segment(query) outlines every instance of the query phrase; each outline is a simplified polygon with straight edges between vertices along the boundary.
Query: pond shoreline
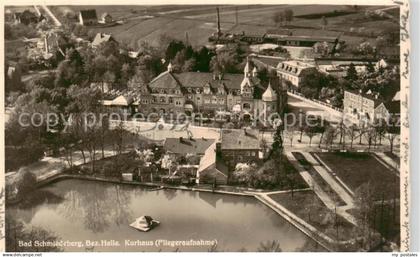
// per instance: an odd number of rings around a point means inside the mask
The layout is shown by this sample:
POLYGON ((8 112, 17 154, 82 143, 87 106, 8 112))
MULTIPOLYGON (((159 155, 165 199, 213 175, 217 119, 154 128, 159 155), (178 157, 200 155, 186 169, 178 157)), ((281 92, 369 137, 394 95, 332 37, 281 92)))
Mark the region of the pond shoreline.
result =
MULTIPOLYGON (((283 207, 279 209, 279 207, 272 204, 264 198, 266 191, 262 190, 252 190, 238 189, 237 187, 238 192, 220 189, 213 189, 195 186, 194 187, 170 185, 157 183, 130 181, 123 181, 119 179, 106 178, 86 175, 62 174, 58 174, 38 182, 37 185, 37 189, 60 181, 70 179, 83 180, 107 183, 127 185, 138 186, 148 188, 155 190, 163 190, 167 189, 174 190, 193 191, 228 195, 237 196, 241 196, 252 197, 265 206, 273 210, 277 214, 294 227, 307 236, 327 251, 334 251, 333 245, 342 244, 346 242, 332 240, 323 233, 299 218, 291 212, 283 207)), ((19 203, 21 199, 15 202, 9 202, 8 204, 14 205, 19 203)), ((227 187, 225 189, 231 189, 235 187, 227 187)))

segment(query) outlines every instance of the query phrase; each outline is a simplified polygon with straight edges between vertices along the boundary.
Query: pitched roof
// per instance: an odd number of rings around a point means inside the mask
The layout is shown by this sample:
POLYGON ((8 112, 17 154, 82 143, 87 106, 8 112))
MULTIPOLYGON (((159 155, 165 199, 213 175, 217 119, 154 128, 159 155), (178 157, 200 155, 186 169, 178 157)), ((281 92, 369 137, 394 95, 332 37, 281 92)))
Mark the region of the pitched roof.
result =
POLYGON ((80 10, 80 14, 82 18, 82 19, 86 20, 84 19, 97 19, 97 14, 95 9, 89 9, 85 10, 80 10))
POLYGON ((108 13, 106 12, 102 14, 101 17, 103 19, 108 16, 111 17, 113 17, 108 13))
POLYGON ((270 82, 266 90, 262 96, 262 100, 265 101, 273 101, 277 100, 277 96, 276 92, 272 89, 270 82))
POLYGON ((398 91, 394 96, 392 100, 393 101, 400 101, 401 100, 400 91, 398 91))
POLYGON ((150 88, 172 88, 170 89, 176 88, 180 88, 180 84, 176 77, 171 72, 167 71, 165 71, 152 80, 149 84, 150 88))
POLYGON ((258 67, 258 65, 261 66, 268 68, 267 67, 275 69, 279 63, 280 62, 285 60, 286 59, 281 57, 263 56, 252 56, 252 60, 258 67))
POLYGON ((130 105, 133 101, 134 100, 130 97, 126 97, 121 95, 122 96, 119 96, 113 100, 112 99, 111 105, 118 106, 126 106, 130 105))
MULTIPOLYGON (((212 89, 215 89, 222 85, 227 89, 239 90, 241 84, 244 77, 242 74, 223 74, 221 79, 219 80, 217 75, 214 79, 213 73, 203 72, 192 72, 174 73, 165 71, 151 81, 148 85, 152 88, 175 88, 179 86, 186 88, 201 88, 208 84, 209 84, 212 89)), ((255 85, 259 85, 260 83, 259 79, 255 77, 250 77, 251 82, 255 85)))
POLYGON ((211 144, 204 154, 200 161, 199 166, 197 170, 197 174, 213 166, 216 169, 221 173, 227 177, 228 175, 228 169, 221 158, 217 155, 216 148, 217 150, 216 144, 218 143, 214 142, 215 143, 211 144))
POLYGON ((99 33, 97 33, 93 41, 92 42, 92 46, 96 47, 105 42, 112 41, 114 40, 111 34, 99 33))
POLYGON ((309 69, 313 69, 315 68, 313 65, 306 63, 298 61, 286 61, 284 62, 280 62, 277 67, 278 70, 284 72, 295 75, 299 76, 303 70, 309 69))
POLYGON ((203 155, 205 152, 215 141, 214 139, 208 139, 202 138, 198 139, 190 138, 166 138, 164 145, 164 149, 172 153, 179 154, 189 154, 187 153, 198 154, 203 155))
POLYGON ((227 129, 222 130, 221 143, 221 149, 230 149, 228 150, 239 149, 243 150, 246 149, 260 149, 260 144, 258 132, 257 130, 247 129, 242 130, 232 129, 233 130, 227 129))

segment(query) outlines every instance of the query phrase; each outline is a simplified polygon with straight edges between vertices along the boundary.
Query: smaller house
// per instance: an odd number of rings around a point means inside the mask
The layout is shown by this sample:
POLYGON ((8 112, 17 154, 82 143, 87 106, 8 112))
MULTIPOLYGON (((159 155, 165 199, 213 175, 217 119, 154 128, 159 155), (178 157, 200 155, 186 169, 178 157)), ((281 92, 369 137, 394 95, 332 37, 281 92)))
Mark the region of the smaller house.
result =
POLYGON ((379 98, 378 94, 373 94, 370 90, 364 93, 360 91, 359 92, 346 90, 344 94, 344 98, 343 102, 344 108, 344 114, 348 115, 359 120, 363 119, 372 121, 375 119, 387 119, 391 116, 398 115, 400 112, 400 100, 385 102, 380 99, 379 98))
POLYGON ((100 21, 98 22, 105 24, 109 24, 113 22, 113 18, 112 17, 109 13, 106 12, 102 14, 101 17, 100 21))
POLYGON ((112 100, 104 100, 102 101, 102 105, 108 108, 110 112, 120 112, 127 114, 131 114, 132 112, 132 108, 133 98, 128 96, 128 97, 121 95, 112 100))
POLYGON ((220 156, 217 152, 217 143, 213 143, 205 152, 201 160, 197 171, 196 182, 198 184, 227 184, 229 171, 227 167, 220 156))
POLYGON ((85 10, 81 10, 79 13, 79 24, 81 25, 88 26, 97 24, 98 22, 97 14, 95 9, 89 9, 85 10))
POLYGON ((205 152, 215 141, 214 139, 198 138, 188 138, 180 137, 178 138, 166 138, 163 147, 166 152, 170 154, 181 155, 194 154, 203 156, 205 152))
POLYGON ((96 48, 100 46, 102 44, 108 42, 112 42, 110 41, 116 42, 116 41, 112 36, 111 34, 99 33, 97 33, 91 44, 92 48, 96 48))
POLYGON ((222 130, 221 136, 220 143, 217 144, 218 148, 218 153, 219 151, 224 161, 230 169, 234 169, 235 165, 239 163, 243 163, 254 162, 258 160, 260 155, 261 149, 259 131, 257 130, 244 128, 243 130, 230 129, 226 129, 222 130))

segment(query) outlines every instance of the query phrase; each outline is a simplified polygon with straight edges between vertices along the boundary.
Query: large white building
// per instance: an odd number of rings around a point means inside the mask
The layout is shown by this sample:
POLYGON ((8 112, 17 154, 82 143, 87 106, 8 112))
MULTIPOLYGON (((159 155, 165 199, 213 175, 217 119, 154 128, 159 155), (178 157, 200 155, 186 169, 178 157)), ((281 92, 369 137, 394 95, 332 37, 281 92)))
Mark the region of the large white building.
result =
POLYGON ((292 60, 288 61, 280 62, 277 66, 277 72, 279 76, 280 77, 284 80, 291 82, 291 84, 297 88, 299 87, 303 80, 304 74, 311 71, 316 70, 315 66, 311 64, 305 62, 299 61, 292 60))

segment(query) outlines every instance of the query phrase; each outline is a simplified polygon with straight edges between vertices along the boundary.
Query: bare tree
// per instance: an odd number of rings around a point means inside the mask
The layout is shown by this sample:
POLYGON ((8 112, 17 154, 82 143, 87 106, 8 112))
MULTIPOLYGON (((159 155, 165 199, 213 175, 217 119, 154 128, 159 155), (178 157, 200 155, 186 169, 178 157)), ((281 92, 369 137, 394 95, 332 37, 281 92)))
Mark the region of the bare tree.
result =
POLYGON ((348 127, 347 128, 347 133, 345 133, 349 136, 350 140, 350 147, 352 150, 353 146, 353 142, 357 134, 358 129, 359 129, 357 125, 355 124, 353 124, 348 127))
POLYGON ((285 9, 284 12, 285 21, 290 24, 292 22, 294 14, 293 10, 289 9, 285 9))

